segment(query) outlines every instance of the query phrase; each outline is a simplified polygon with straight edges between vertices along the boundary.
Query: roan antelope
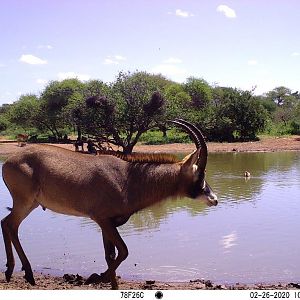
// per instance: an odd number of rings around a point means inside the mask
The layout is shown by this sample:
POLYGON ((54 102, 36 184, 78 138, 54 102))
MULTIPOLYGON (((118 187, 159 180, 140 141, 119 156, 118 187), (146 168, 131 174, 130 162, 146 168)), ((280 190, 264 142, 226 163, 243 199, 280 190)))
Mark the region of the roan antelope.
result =
POLYGON ((113 289, 118 287, 115 270, 128 255, 128 248, 118 232, 117 227, 126 223, 132 214, 155 203, 171 197, 182 197, 186 196, 195 199, 203 199, 209 206, 217 204, 217 198, 208 184, 205 180, 205 170, 208 152, 204 137, 197 127, 183 120, 179 119, 171 122, 187 131, 195 143, 197 149, 179 162, 169 155, 142 154, 127 156, 101 155, 91 156, 53 146, 41 145, 32 145, 20 152, 9 157, 3 165, 3 179, 13 198, 13 206, 9 215, 4 218, 1 223, 7 259, 6 281, 10 281, 15 264, 12 248, 14 246, 22 264, 26 279, 31 285, 35 283, 30 263, 23 250, 18 237, 18 228, 22 221, 39 205, 43 207, 59 213, 90 218, 101 227, 106 260, 108 268, 104 273, 91 275, 85 283, 100 282, 110 282, 113 289), (116 257, 115 247, 118 252, 116 257))

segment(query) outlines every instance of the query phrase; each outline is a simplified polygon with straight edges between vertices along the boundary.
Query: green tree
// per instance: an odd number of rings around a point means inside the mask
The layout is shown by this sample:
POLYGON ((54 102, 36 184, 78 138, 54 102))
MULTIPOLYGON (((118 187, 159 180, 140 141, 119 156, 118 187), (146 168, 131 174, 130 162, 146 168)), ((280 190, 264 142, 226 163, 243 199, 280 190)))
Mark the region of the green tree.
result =
POLYGON ((170 82, 159 75, 154 75, 144 72, 126 73, 120 72, 116 80, 110 86, 102 85, 99 90, 99 94, 87 98, 85 107, 77 108, 74 112, 78 121, 80 119, 80 125, 85 133, 92 136, 97 140, 101 142, 107 142, 122 147, 124 153, 131 153, 139 138, 142 134, 151 128, 158 126, 164 121, 164 100, 162 93, 165 87, 170 82))
POLYGON ((231 88, 223 88, 217 87, 218 90, 214 93, 218 98, 212 102, 216 104, 212 110, 211 124, 208 128, 209 132, 210 139, 222 141, 225 140, 229 141, 233 140, 235 136, 240 139, 247 140, 256 138, 257 133, 265 128, 268 119, 268 115, 266 110, 257 98, 253 97, 252 92, 239 90, 231 88))
POLYGON ((291 122, 291 133, 294 134, 300 134, 300 102, 298 97, 298 101, 296 105, 295 104, 294 114, 293 118, 291 122))
POLYGON ((0 114, 0 132, 4 131, 9 127, 9 123, 6 117, 4 116, 6 115, 0 114))
POLYGON ((102 95, 106 95, 110 90, 110 86, 102 81, 100 80, 89 80, 91 81, 87 81, 84 85, 84 94, 85 98, 95 96, 102 95))
POLYGON ((184 85, 184 87, 185 91, 189 94, 192 100, 192 103, 195 108, 201 109, 206 107, 209 106, 210 102, 212 98, 212 90, 210 86, 205 80, 196 78, 194 77, 189 77, 184 85))
POLYGON ((77 79, 67 79, 62 81, 53 81, 48 84, 44 90, 41 95, 41 108, 43 112, 42 116, 43 118, 43 126, 51 131, 52 135, 57 139, 61 138, 65 128, 70 128, 74 120, 73 117, 73 111, 80 101, 83 101, 84 84, 77 79))
POLYGON ((166 87, 164 92, 164 96, 166 100, 166 107, 167 119, 182 118, 187 118, 187 116, 191 114, 192 108, 192 100, 190 96, 184 89, 183 85, 178 83, 174 83, 170 84, 166 87))
POLYGON ((268 113, 270 118, 272 118, 277 108, 277 104, 271 98, 264 95, 259 95, 261 96, 254 96, 253 98, 260 102, 265 109, 266 109, 268 113))
POLYGON ((29 95, 24 95, 20 96, 19 100, 15 102, 11 105, 7 111, 7 117, 10 122, 16 125, 26 132, 31 128, 42 126, 39 121, 39 117, 41 113, 40 102, 37 96, 32 94, 27 94, 29 95))
POLYGON ((299 117, 297 114, 297 107, 300 101, 298 92, 293 93, 290 89, 283 86, 280 86, 267 93, 266 97, 269 101, 273 101, 275 103, 276 107, 272 114, 272 119, 274 123, 276 129, 278 133, 292 133, 299 132, 298 128, 299 124, 299 117))
POLYGON ((70 103, 67 108, 69 118, 72 124, 76 127, 78 139, 82 139, 82 128, 84 128, 87 133, 93 133, 92 126, 96 126, 98 129, 97 119, 104 117, 99 115, 99 110, 95 110, 95 109, 99 103, 94 103, 93 97, 102 95, 103 96, 108 96, 110 99, 111 90, 109 86, 102 81, 98 80, 90 80, 84 84, 82 91, 84 95, 75 101, 70 103), (90 99, 90 102, 86 103, 86 99, 90 99))
POLYGON ((278 86, 280 87, 277 87, 267 93, 267 97, 273 101, 279 106, 283 105, 286 100, 291 96, 291 91, 290 89, 283 86, 278 86))
POLYGON ((231 89, 227 99, 229 100, 226 106, 225 111, 226 113, 235 124, 235 129, 240 139, 255 139, 258 132, 263 130, 265 128, 267 119, 267 112, 261 104, 261 103, 254 98, 251 92, 248 91, 234 90, 231 89))

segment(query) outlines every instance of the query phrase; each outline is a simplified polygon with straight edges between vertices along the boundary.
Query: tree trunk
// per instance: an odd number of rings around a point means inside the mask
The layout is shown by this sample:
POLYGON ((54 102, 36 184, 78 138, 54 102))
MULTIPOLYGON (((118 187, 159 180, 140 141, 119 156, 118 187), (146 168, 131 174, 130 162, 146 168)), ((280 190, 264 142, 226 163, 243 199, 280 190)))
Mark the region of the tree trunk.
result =
POLYGON ((123 153, 126 154, 131 154, 136 143, 132 144, 134 143, 131 143, 125 146, 123 146, 123 153))
POLYGON ((78 134, 77 140, 81 140, 82 133, 81 135, 81 129, 79 125, 77 125, 77 136, 78 134))

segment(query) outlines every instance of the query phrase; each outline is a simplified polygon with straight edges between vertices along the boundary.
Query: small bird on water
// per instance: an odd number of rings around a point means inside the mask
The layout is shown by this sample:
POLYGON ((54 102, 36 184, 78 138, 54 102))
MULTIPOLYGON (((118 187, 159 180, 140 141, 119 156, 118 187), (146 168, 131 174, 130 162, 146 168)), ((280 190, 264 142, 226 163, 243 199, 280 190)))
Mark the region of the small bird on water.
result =
POLYGON ((251 176, 250 172, 246 171, 245 170, 244 177, 249 178, 251 176))

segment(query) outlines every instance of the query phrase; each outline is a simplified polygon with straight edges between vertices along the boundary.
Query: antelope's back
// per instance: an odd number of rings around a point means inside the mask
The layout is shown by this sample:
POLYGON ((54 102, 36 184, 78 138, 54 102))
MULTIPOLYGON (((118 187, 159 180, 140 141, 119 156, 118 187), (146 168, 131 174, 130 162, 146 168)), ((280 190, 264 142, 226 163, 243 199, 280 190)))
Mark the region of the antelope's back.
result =
POLYGON ((107 169, 107 166, 117 166, 121 169, 123 167, 121 160, 115 157, 107 155, 102 157, 91 155, 85 155, 81 153, 55 146, 47 145, 30 145, 23 148, 19 152, 12 155, 7 159, 3 165, 3 170, 8 166, 19 168, 22 166, 26 165, 35 171, 46 172, 53 174, 66 176, 71 175, 87 176, 97 170, 107 169))
POLYGON ((89 214, 90 210, 100 209, 105 214, 108 210, 114 214, 114 210, 111 207, 120 205, 122 195, 119 193, 122 189, 124 174, 126 167, 126 162, 111 156, 102 156, 84 155, 80 153, 53 146, 43 145, 30 145, 7 159, 3 166, 3 178, 12 195, 14 194, 32 197, 43 206, 59 213, 84 216, 89 214))

